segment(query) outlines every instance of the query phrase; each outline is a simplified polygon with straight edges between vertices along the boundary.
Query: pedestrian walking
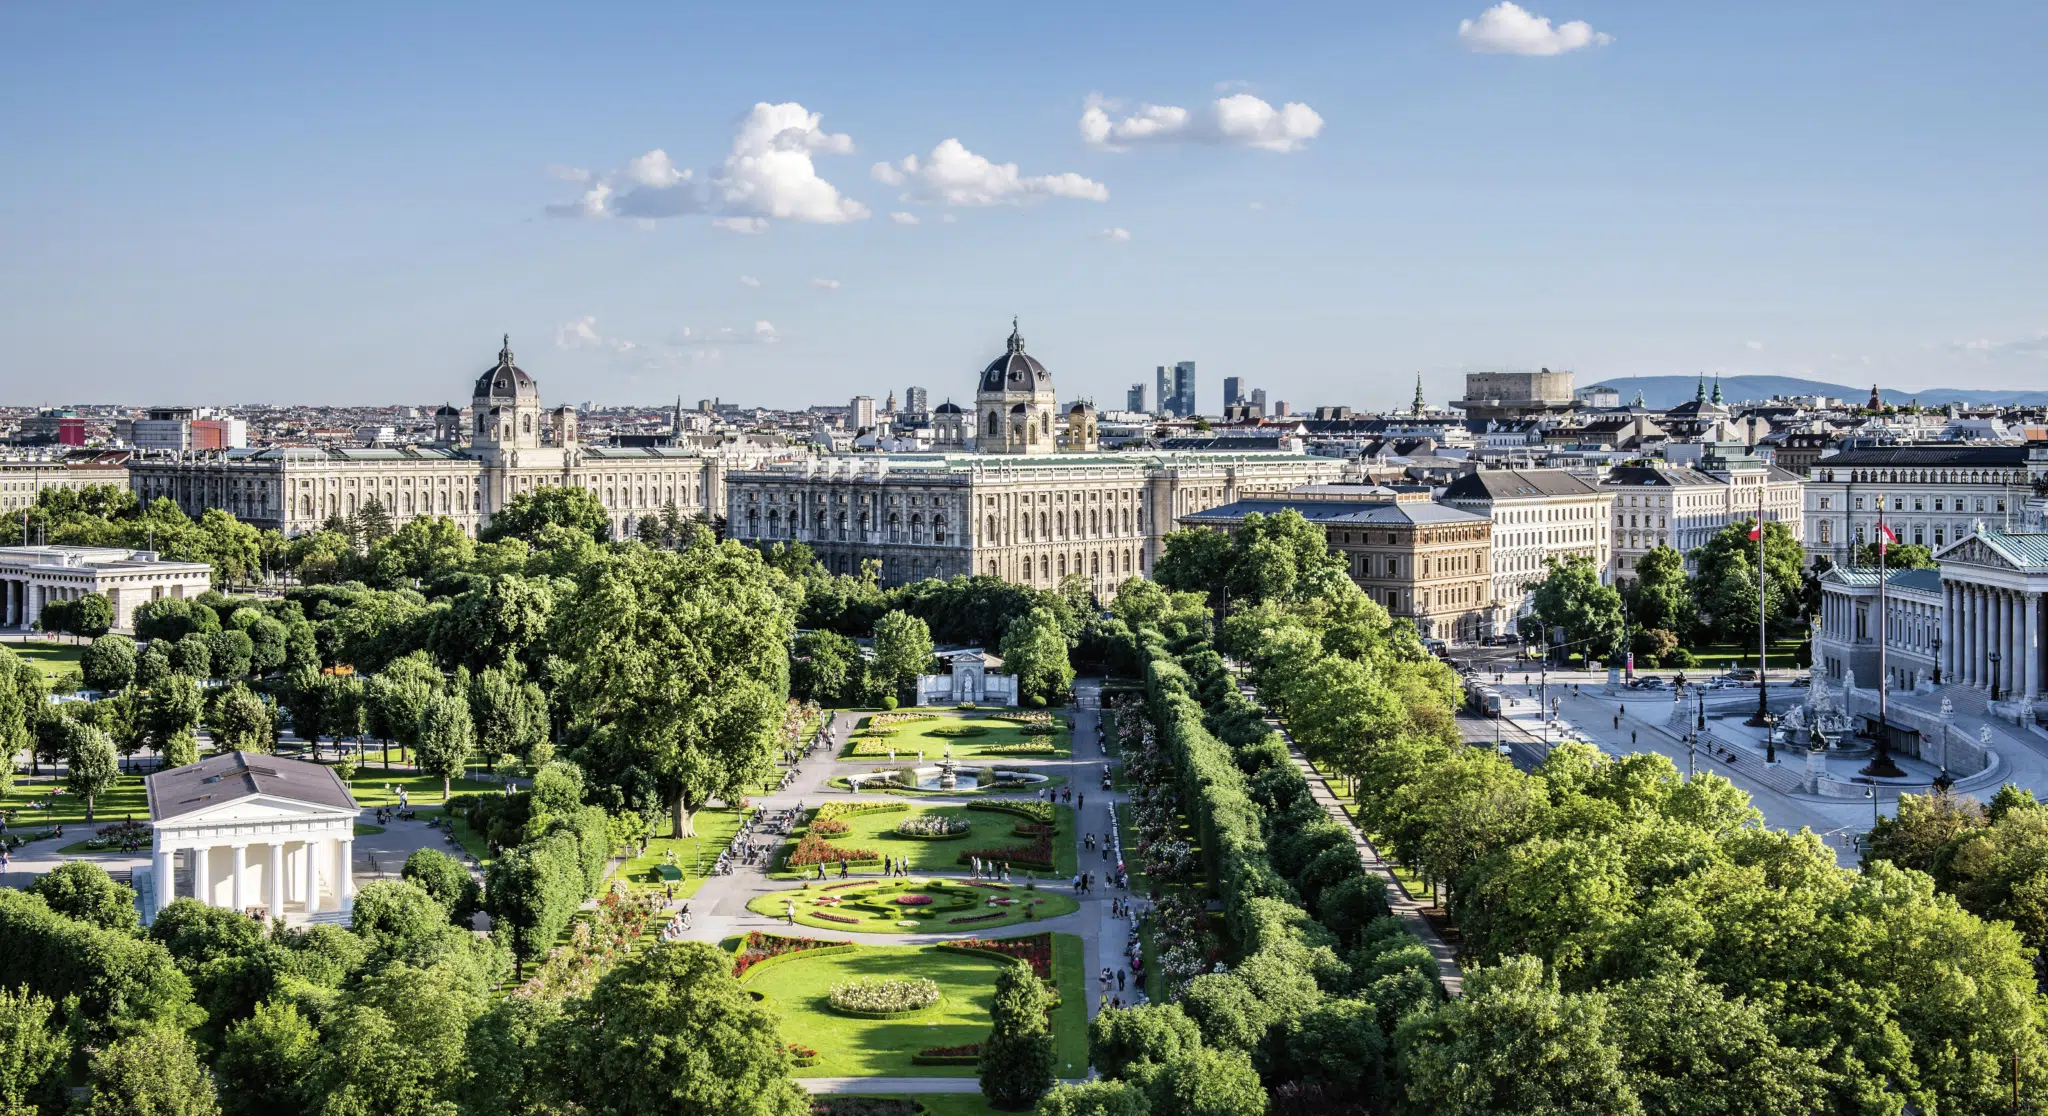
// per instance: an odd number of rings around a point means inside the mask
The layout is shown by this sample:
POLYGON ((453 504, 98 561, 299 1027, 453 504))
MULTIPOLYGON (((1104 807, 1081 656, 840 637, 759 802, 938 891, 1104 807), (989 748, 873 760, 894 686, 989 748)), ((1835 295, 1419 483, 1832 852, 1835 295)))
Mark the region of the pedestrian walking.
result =
POLYGON ((1118 991, 1124 990, 1126 978, 1126 974, 1124 970, 1117 970, 1116 975, 1116 980, 1118 991))
POLYGON ((1637 742, 1637 730, 1631 730, 1631 742, 1632 746, 1635 746, 1637 742))
POLYGON ((1077 795, 1077 808, 1085 808, 1085 793, 1081 793, 1077 795))

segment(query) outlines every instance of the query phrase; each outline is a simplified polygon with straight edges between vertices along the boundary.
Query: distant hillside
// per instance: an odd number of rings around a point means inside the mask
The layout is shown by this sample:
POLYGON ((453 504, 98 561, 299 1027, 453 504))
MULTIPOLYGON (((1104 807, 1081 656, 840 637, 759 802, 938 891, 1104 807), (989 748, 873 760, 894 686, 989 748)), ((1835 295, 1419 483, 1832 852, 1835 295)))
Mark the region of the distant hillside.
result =
MULTIPOLYGON (((1870 389, 1785 376, 1744 375, 1723 378, 1720 382, 1724 396, 1729 402, 1795 395, 1818 395, 1842 398, 1858 404, 1867 401, 1870 389)), ((1947 403, 2040 405, 2048 403, 2048 391, 1991 390, 1931 388, 1919 392, 1881 388, 1880 395, 1887 403, 1904 404, 1914 402, 1929 406, 1947 403)), ((1697 377, 1673 376, 1646 376, 1610 379, 1594 385, 1618 390, 1625 405, 1640 391, 1649 407, 1666 408, 1693 399, 1699 382, 1697 377)))

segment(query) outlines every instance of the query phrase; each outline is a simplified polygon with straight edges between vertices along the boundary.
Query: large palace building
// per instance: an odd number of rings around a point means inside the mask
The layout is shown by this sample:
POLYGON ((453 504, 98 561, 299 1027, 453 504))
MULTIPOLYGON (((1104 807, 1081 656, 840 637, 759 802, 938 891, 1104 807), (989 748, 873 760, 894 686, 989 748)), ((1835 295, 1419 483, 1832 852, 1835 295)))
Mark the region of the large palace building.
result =
POLYGON ((192 516, 217 506, 254 525, 293 535, 318 529, 332 515, 348 516, 375 500, 397 524, 421 516, 448 516, 472 535, 515 496, 548 486, 574 486, 589 489, 610 513, 615 537, 629 536, 642 517, 659 513, 670 502, 685 516, 723 507, 723 463, 719 455, 686 448, 585 446, 578 441, 575 412, 567 406, 544 413, 536 380, 516 365, 507 339, 495 363, 476 380, 467 429, 459 409, 446 405, 437 412, 435 444, 384 449, 284 447, 188 454, 176 460, 133 461, 129 468, 130 483, 143 503, 167 496, 192 516))
POLYGON ((952 453, 827 456, 794 464, 730 473, 724 478, 728 537, 754 543, 802 541, 834 572, 856 573, 866 560, 877 560, 885 584, 982 573, 1020 584, 1051 588, 1071 573, 1086 576, 1096 593, 1107 596, 1124 578, 1149 574, 1168 535, 1182 516, 1260 493, 1281 493, 1303 484, 1338 479, 1344 466, 1334 459, 1265 452, 1095 452, 1093 410, 1078 403, 1061 416, 1050 374, 1013 330, 1004 353, 981 371, 972 419, 959 407, 933 415, 941 445, 952 453))

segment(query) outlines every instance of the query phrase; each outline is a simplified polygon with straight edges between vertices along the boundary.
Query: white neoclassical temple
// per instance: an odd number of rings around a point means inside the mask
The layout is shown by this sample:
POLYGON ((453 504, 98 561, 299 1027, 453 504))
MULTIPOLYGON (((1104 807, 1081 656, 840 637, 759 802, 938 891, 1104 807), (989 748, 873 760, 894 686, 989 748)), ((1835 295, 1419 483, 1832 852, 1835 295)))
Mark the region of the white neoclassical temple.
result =
POLYGON ((148 601, 166 596, 195 597, 210 589, 213 569, 206 563, 163 560, 153 551, 81 546, 0 546, 0 627, 29 628, 37 621, 45 603, 77 599, 93 592, 106 596, 114 608, 114 629, 124 631, 132 629, 134 609, 148 601))
POLYGON ((240 751, 211 756, 191 765, 152 774, 145 780, 154 847, 146 909, 151 918, 181 894, 254 916, 303 921, 323 915, 346 915, 353 905, 352 848, 358 805, 334 769, 318 764, 240 751))
POLYGON ((948 674, 919 675, 916 704, 923 705, 972 703, 1009 706, 1017 704, 1017 682, 1013 675, 1001 672, 1004 660, 979 648, 939 653, 936 657, 948 664, 948 674))
POLYGON ((1941 652, 1943 678, 1984 690, 2004 703, 2017 703, 2029 714, 2048 686, 2048 659, 2042 654, 2044 602, 2048 602, 2048 532, 2003 530, 1979 524, 1971 535, 1938 552, 1944 601, 1941 652))

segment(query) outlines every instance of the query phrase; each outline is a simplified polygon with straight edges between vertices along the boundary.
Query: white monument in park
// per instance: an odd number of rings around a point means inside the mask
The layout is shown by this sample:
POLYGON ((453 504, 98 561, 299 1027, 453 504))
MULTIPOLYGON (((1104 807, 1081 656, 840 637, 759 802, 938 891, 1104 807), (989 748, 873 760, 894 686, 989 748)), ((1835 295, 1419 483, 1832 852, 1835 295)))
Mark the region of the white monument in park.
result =
POLYGON ((181 894, 254 916, 302 921, 324 914, 348 914, 353 898, 351 863, 354 828, 359 809, 342 778, 326 765, 239 751, 209 757, 191 765, 154 773, 145 780, 153 840, 153 854, 146 908, 150 919, 181 894))
POLYGON ((947 664, 947 674, 919 675, 917 682, 916 705, 957 704, 965 703, 1009 706, 1017 704, 1017 686, 1015 676, 1001 672, 1004 660, 979 648, 937 653, 936 657, 947 664))

